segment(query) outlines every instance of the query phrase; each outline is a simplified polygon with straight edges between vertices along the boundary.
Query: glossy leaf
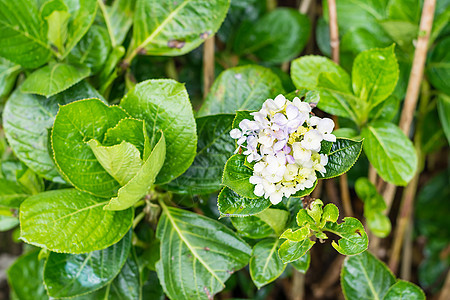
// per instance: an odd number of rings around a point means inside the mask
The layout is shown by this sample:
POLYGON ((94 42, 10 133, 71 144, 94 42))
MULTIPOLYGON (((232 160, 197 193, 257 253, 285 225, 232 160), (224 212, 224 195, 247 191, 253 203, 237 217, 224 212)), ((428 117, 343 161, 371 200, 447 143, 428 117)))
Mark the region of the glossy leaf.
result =
POLYGON ((439 93, 438 104, 438 108, 439 118, 441 123, 448 142, 450 145, 450 96, 441 93, 440 95, 439 93))
POLYGON ((100 197, 110 197, 115 195, 120 185, 102 166, 97 160, 89 145, 86 142, 92 139, 101 140, 108 129, 115 126, 120 120, 128 117, 127 113, 119 107, 115 106, 108 106, 98 99, 87 99, 74 102, 60 107, 59 111, 55 119, 51 137, 55 161, 60 171, 68 181, 78 189, 88 192, 100 197))
POLYGON ((402 280, 398 280, 395 284, 390 287, 383 299, 386 300, 397 300, 408 299, 425 300, 426 298, 424 293, 419 287, 412 283, 402 280))
POLYGON ((221 216, 232 217, 244 217, 253 215, 257 214, 266 209, 270 207, 271 203, 269 199, 261 198, 251 199, 240 196, 229 188, 225 187, 220 193, 217 202, 218 209, 221 216))
POLYGON ((377 121, 369 124, 363 128, 361 133, 363 138, 365 138, 364 145, 364 150, 369 160, 382 178, 388 182, 398 185, 406 185, 413 177, 417 168, 417 156, 412 143, 404 133, 394 124, 381 121, 377 121))
POLYGON ((22 93, 17 89, 10 97, 5 106, 3 114, 3 124, 8 142, 17 157, 35 172, 46 179, 59 182, 63 182, 63 180, 57 171, 53 160, 49 151, 49 133, 60 105, 64 105, 76 100, 93 97, 101 97, 95 89, 85 82, 81 82, 61 93, 47 99, 40 96, 22 93))
POLYGON ((44 261, 38 259, 39 251, 34 251, 21 256, 11 265, 7 271, 8 280, 12 292, 21 300, 47 300, 49 299, 44 288, 42 277, 42 273, 44 264, 44 261))
POLYGON ((245 217, 235 217, 230 219, 232 224, 240 235, 243 236, 254 239, 260 239, 265 238, 271 236, 275 236, 275 232, 273 228, 268 224, 257 216, 255 215, 245 217))
POLYGON ((47 43, 46 28, 40 24, 38 9, 36 5, 36 1, 30 0, 20 0, 16 1, 4 0, 0 0, 0 43, 3 47, 0 47, 0 56, 5 58, 26 68, 36 68, 47 62, 50 58, 52 52, 50 47, 47 43))
POLYGON ((79 254, 104 249, 118 242, 128 231, 132 224, 133 212, 132 208, 123 211, 113 212, 104 210, 103 206, 107 204, 107 200, 98 198, 86 193, 80 192, 74 189, 65 189, 41 193, 28 198, 20 207, 21 239, 27 243, 44 248, 55 252, 79 254))
POLYGON ((166 294, 172 299, 211 299, 214 295, 225 287, 225 282, 233 272, 239 270, 248 263, 251 251, 250 247, 233 232, 224 225, 218 222, 197 214, 163 205, 163 213, 158 223, 157 236, 161 242, 161 259, 156 265, 158 276, 166 294))
POLYGON ((105 249, 83 254, 72 255, 72 254, 57 253, 51 252, 46 261, 43 275, 46 288, 48 295, 56 298, 77 296, 94 291, 104 286, 116 277, 122 268, 129 254, 131 246, 131 230, 121 241, 105 249))
POLYGON ((21 67, 1 57, 0 58, 0 98, 7 96, 10 93, 14 86, 17 77, 20 71, 21 67))
POLYGON ((250 274, 253 281, 258 288, 260 288, 265 285, 273 281, 279 277, 283 272, 286 266, 281 260, 278 256, 277 250, 279 239, 266 239, 259 242, 253 247, 252 254, 249 265, 250 274))
POLYGON ((149 0, 137 0, 136 4, 133 29, 133 36, 132 49, 136 51, 140 51, 144 50, 147 55, 168 55, 172 56, 184 54, 199 46, 208 36, 213 34, 218 30, 226 15, 229 5, 229 0, 215 0, 206 2, 199 0, 167 1, 149 0))
POLYGON ((161 133, 161 137, 144 163, 142 167, 130 181, 119 189, 117 197, 112 198, 108 204, 103 208, 107 210, 121 210, 126 209, 132 206, 148 193, 162 167, 165 160, 166 146, 164 135, 161 133))
POLYGON ((308 251, 315 243, 308 238, 307 238, 303 240, 299 242, 298 242, 287 240, 282 243, 278 251, 278 254, 281 259, 284 263, 287 263, 295 261, 299 259, 305 255, 308 251))
POLYGON ((341 284, 344 295, 346 299, 383 299, 389 289, 396 281, 394 276, 384 263, 379 260, 367 251, 366 251, 358 255, 347 257, 344 262, 341 273, 341 284))
POLYGON ((235 51, 239 54, 248 54, 252 53, 265 62, 278 63, 288 61, 295 57, 302 51, 306 44, 310 35, 311 25, 307 16, 291 8, 277 8, 272 11, 253 23, 244 23, 240 28, 237 34, 234 44, 235 51))
POLYGON ((340 253, 346 255, 353 255, 358 254, 366 250, 368 246, 368 238, 363 226, 359 220, 351 217, 346 217, 341 224, 329 222, 327 222, 324 227, 323 230, 331 232, 341 237, 337 244, 334 240, 331 245, 340 253))
POLYGON ((184 194, 205 194, 214 192, 220 189, 223 171, 226 162, 233 153, 235 149, 235 141, 231 138, 229 134, 234 116, 222 114, 224 115, 218 115, 201 117, 196 120, 198 137, 197 152, 194 161, 187 171, 170 183, 168 185, 168 189, 177 193, 184 194))
POLYGON ((254 184, 250 183, 249 178, 253 175, 253 171, 245 165, 246 157, 241 154, 235 154, 228 160, 225 166, 222 183, 231 189, 239 195, 246 198, 253 199, 260 198, 254 194, 254 184))
POLYGON ((78 66, 62 63, 52 63, 32 73, 24 82, 21 87, 21 91, 24 93, 30 93, 42 95, 46 97, 49 97, 65 90, 87 77, 90 73, 90 69, 88 67, 77 65, 78 66))
POLYGON ((158 138, 156 132, 162 130, 165 138, 166 146, 166 159, 159 175, 157 176, 156 183, 161 184, 169 182, 184 173, 192 163, 196 153, 197 141, 196 126, 192 109, 187 92, 184 85, 173 80, 167 79, 162 79, 158 80, 150 80, 139 83, 130 91, 126 95, 119 105, 135 118, 145 121, 152 146, 155 144, 158 138))
POLYGON ((357 96, 363 101, 369 103, 369 109, 375 106, 383 101, 393 92, 397 82, 399 74, 399 67, 394 52, 394 45, 390 46, 391 47, 380 49, 373 49, 362 52, 357 56, 353 64, 352 73, 352 85, 354 93, 357 96))
POLYGON ((108 15, 109 21, 114 38, 113 44, 118 45, 122 44, 130 28, 133 23, 133 18, 136 0, 118 0, 114 1, 111 7, 105 7, 108 15))
POLYGON ((253 65, 241 66, 228 69, 221 73, 212 85, 211 90, 198 113, 199 116, 222 113, 235 113, 239 110, 259 110, 266 99, 275 97, 277 95, 284 92, 281 82, 278 76, 269 69, 261 66, 253 65))
POLYGON ((328 154, 328 162, 326 166, 325 165, 326 172, 324 176, 318 173, 318 179, 326 179, 336 177, 341 175, 345 173, 355 164, 358 159, 362 149, 363 141, 355 141, 348 139, 338 138, 335 143, 334 141, 328 154))

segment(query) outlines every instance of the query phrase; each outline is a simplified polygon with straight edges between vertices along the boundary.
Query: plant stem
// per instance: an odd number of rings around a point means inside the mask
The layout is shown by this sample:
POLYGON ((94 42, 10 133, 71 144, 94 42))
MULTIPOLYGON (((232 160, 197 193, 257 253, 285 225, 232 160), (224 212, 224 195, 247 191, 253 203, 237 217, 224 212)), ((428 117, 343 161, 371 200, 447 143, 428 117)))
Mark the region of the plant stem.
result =
POLYGON ((203 98, 206 98, 210 90, 212 84, 214 80, 215 60, 214 49, 215 51, 215 40, 213 35, 205 41, 203 51, 203 98))
POLYGON ((335 63, 339 64, 339 35, 337 17, 336 1, 334 0, 327 0, 328 4, 329 12, 329 19, 330 25, 329 23, 330 33, 330 44, 332 51, 332 58, 335 63))
POLYGON ((312 1, 313 0, 302 0, 300 5, 299 7, 299 11, 301 14, 305 14, 309 11, 312 1))
POLYGON ((447 274, 445 282, 443 287, 441 290, 438 300, 445 300, 450 299, 450 271, 448 271, 447 274))
POLYGON ((299 270, 294 269, 293 272, 293 277, 291 289, 291 300, 302 300, 304 299, 305 289, 305 274, 298 271, 299 270))

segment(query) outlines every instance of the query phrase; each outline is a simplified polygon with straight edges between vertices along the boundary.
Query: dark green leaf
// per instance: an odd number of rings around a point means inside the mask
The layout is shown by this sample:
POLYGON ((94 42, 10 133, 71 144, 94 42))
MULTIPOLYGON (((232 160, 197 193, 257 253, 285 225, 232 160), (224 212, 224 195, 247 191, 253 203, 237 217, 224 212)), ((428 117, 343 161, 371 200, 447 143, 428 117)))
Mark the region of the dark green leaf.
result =
POLYGON ((197 214, 163 205, 163 213, 158 223, 157 236, 161 242, 161 259, 157 264, 157 273, 166 294, 172 299, 211 299, 214 295, 225 287, 225 282, 231 274, 245 266, 249 261, 251 248, 224 225, 218 222, 197 214))
POLYGON ((450 144, 450 96, 441 93, 440 95, 439 93, 438 104, 438 108, 439 118, 441 122, 444 132, 447 138, 448 143, 450 144))
POLYGON ((219 212, 222 217, 244 217, 253 215, 257 214, 271 206, 271 203, 269 199, 261 198, 251 199, 240 196, 232 190, 226 187, 220 192, 217 202, 219 212))
POLYGON ((398 280, 395 284, 390 287, 383 299, 386 300, 401 300, 406 299, 425 300, 426 298, 424 293, 419 287, 412 283, 402 280, 398 280))
POLYGON ((345 173, 355 164, 358 159, 362 149, 363 141, 355 141, 348 139, 338 138, 332 145, 329 153, 328 154, 328 162, 325 167, 326 171, 325 175, 323 177, 319 172, 318 177, 320 179, 326 179, 336 177, 341 175, 345 173))
POLYGON ((363 226, 359 220, 351 217, 346 217, 341 224, 329 222, 327 222, 322 230, 328 231, 337 235, 342 238, 340 238, 337 244, 334 240, 331 245, 340 253, 346 255, 353 255, 358 254, 366 250, 368 246, 368 238, 363 226))
POLYGON ((450 53, 448 50, 450 46, 450 37, 446 37, 439 42, 430 52, 427 64, 427 75, 432 85, 436 88, 440 90, 450 96, 450 85, 447 79, 450 75, 450 53))
POLYGON ((285 269, 286 265, 281 260, 278 256, 277 250, 279 239, 274 238, 272 239, 266 239, 259 242, 253 247, 252 254, 249 265, 250 274, 253 281, 258 288, 260 288, 265 285, 273 281, 279 277, 285 269))
POLYGON ((133 208, 122 211, 114 212, 104 210, 103 207, 107 204, 108 200, 97 198, 89 194, 72 189, 51 191, 32 196, 22 203, 20 209, 21 239, 30 244, 48 249, 55 252, 79 254, 104 249, 118 242, 128 231, 132 224, 133 218, 133 208))
POLYGON ((298 271, 302 273, 306 273, 308 271, 310 264, 311 256, 309 252, 308 252, 299 259, 295 261, 291 262, 291 265, 298 271))
POLYGON ((241 66, 228 69, 221 73, 212 86, 211 90, 198 113, 199 116, 222 113, 235 113, 239 110, 257 110, 261 109, 262 105, 266 100, 284 92, 280 79, 271 70, 261 66, 253 65, 241 66))
POLYGON ((240 154, 235 154, 228 160, 225 166, 222 183, 228 187, 241 196, 246 198, 253 199, 260 198, 254 194, 254 184, 250 183, 249 178, 253 175, 253 171, 245 165, 246 156, 240 154))

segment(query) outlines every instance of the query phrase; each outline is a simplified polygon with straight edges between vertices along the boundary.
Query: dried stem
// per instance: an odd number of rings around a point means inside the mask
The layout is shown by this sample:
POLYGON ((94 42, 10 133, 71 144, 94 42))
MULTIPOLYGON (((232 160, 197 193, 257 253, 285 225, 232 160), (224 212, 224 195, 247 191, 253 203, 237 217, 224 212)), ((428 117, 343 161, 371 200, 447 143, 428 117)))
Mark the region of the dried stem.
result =
POLYGON ((214 53, 215 47, 215 40, 213 35, 205 41, 203 51, 203 93, 204 99, 208 94, 214 79, 215 57, 214 53))
POLYGON ((407 227, 407 229, 404 236, 404 242, 403 240, 404 245, 403 250, 402 260, 400 276, 403 280, 410 281, 411 279, 411 268, 413 252, 413 241, 412 237, 413 233, 413 224, 414 223, 410 222, 407 227))
POLYGON ((439 300, 445 300, 450 299, 450 271, 448 271, 444 285, 441 291, 439 296, 439 300))
POLYGON ((333 61, 339 64, 339 36, 337 18, 336 1, 334 0, 328 0, 329 17, 330 38, 330 44, 332 51, 332 57, 333 61))
POLYGON ((309 11, 311 4, 314 1, 310 0, 302 0, 300 5, 299 8, 299 12, 303 14, 305 14, 309 11))
POLYGON ((291 289, 291 295, 290 299, 293 300, 302 300, 304 299, 305 289, 305 274, 298 271, 299 270, 294 269, 293 272, 293 279, 291 289))
POLYGON ((368 178, 371 183, 375 185, 377 184, 377 172, 375 168, 374 168, 372 164, 369 163, 369 167, 368 178))

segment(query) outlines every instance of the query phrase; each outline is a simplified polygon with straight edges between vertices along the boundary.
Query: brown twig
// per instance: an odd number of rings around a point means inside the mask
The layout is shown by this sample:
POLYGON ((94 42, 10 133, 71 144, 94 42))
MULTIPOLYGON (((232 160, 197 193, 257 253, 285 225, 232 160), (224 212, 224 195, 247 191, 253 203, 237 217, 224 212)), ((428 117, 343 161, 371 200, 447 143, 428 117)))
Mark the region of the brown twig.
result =
POLYGON ((403 280, 410 281, 411 279, 411 266, 413 254, 413 242, 412 238, 413 232, 413 224, 414 223, 410 222, 407 227, 407 229, 404 236, 404 242, 403 240, 404 245, 403 250, 402 260, 400 276, 403 280))
POLYGON ((450 269, 447 274, 445 282, 443 287, 441 291, 439 296, 439 300, 445 300, 450 299, 450 269))
POLYGON ((295 269, 293 271, 293 278, 292 282, 290 299, 293 300, 302 300, 304 299, 305 291, 305 274, 300 272, 295 269))
POLYGON ((203 51, 203 95, 205 99, 208 94, 212 84, 214 80, 215 60, 214 49, 215 51, 215 42, 214 35, 205 40, 203 51))
POLYGON ((369 167, 368 178, 371 183, 375 185, 377 184, 377 172, 375 168, 374 168, 372 164, 369 163, 369 167))
POLYGON ((339 64, 339 33, 338 29, 337 16, 336 1, 334 0, 328 0, 329 18, 330 40, 330 44, 332 51, 332 57, 333 61, 339 64))

